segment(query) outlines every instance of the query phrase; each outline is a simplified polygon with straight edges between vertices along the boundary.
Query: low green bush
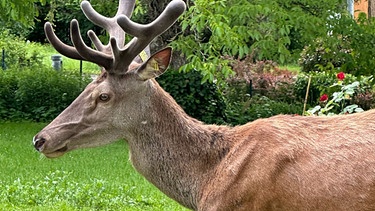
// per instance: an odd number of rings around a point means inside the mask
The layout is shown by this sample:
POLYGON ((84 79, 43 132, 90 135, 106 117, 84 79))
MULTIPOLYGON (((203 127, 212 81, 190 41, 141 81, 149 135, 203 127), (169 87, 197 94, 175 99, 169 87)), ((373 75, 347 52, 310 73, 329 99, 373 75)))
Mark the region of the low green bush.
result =
POLYGON ((159 78, 157 79, 160 84, 176 101, 189 115, 207 123, 217 123, 217 124, 225 122, 225 110, 226 106, 225 101, 223 97, 219 91, 214 83, 206 82, 202 84, 202 75, 197 71, 191 71, 186 73, 182 73, 173 70, 169 70, 159 78))
POLYGON ((280 114, 293 114, 300 115, 302 114, 303 106, 300 102, 291 103, 273 100, 265 96, 256 95, 252 97, 248 96, 243 96, 242 101, 237 101, 228 103, 226 113, 227 119, 227 123, 233 125, 240 125, 261 118, 265 118, 273 116, 280 114))
POLYGON ((224 91, 227 105, 226 114, 226 122, 232 125, 237 125, 249 122, 259 118, 264 118, 279 114, 301 114, 303 107, 302 103, 303 99, 297 97, 294 91, 295 73, 287 70, 279 69, 277 63, 270 61, 256 61, 255 58, 247 57, 243 60, 235 59, 229 59, 231 66, 236 73, 236 75, 226 80, 228 85, 224 91))
POLYGON ((307 89, 308 85, 309 77, 311 77, 311 83, 309 89, 307 104, 312 106, 316 104, 318 102, 319 98, 323 93, 327 92, 330 86, 336 81, 336 77, 334 73, 329 71, 326 71, 322 72, 316 72, 304 73, 298 74, 297 78, 294 85, 294 92, 298 99, 303 100, 305 99, 307 89))
MULTIPOLYGON (((337 82, 337 75, 340 71, 336 69, 328 68, 330 69, 325 69, 320 72, 316 72, 304 73, 299 74, 294 85, 294 92, 298 100, 302 100, 305 98, 309 77, 311 77, 311 83, 309 89, 307 104, 311 107, 315 106, 319 101, 320 97, 324 94, 331 96, 334 92, 338 91, 336 86, 331 86, 337 82)), ((374 102, 373 93, 374 82, 371 77, 359 76, 355 76, 351 74, 345 74, 345 78, 343 80, 343 84, 350 84, 356 81, 360 82, 359 89, 351 100, 362 107, 363 109, 367 110, 373 107, 374 102)))
POLYGON ((53 119, 77 97, 85 86, 92 80, 87 77, 82 77, 78 74, 70 72, 59 72, 55 71, 50 68, 45 69, 41 68, 37 69, 31 69, 25 68, 22 70, 17 70, 11 69, 4 71, 0 71, 0 100, 0 119, 5 120, 15 120, 20 119, 38 121, 48 121, 53 119))
POLYGON ((46 48, 42 45, 38 43, 26 41, 25 39, 11 34, 7 31, 2 31, 0 34, 0 49, 5 51, 5 62, 6 68, 20 68, 33 67, 38 68, 43 66, 43 57, 47 56, 46 48))

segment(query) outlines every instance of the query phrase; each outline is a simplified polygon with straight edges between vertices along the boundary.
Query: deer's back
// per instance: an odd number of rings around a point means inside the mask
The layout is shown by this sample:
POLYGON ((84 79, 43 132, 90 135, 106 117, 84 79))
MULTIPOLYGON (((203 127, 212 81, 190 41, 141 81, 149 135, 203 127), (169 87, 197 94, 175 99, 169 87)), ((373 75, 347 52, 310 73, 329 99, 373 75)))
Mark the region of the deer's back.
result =
POLYGON ((202 210, 375 210, 375 111, 369 111, 364 113, 334 117, 277 116, 272 118, 258 120, 243 126, 233 128, 230 136, 234 146, 220 165, 216 170, 213 177, 203 191, 202 204, 202 210))

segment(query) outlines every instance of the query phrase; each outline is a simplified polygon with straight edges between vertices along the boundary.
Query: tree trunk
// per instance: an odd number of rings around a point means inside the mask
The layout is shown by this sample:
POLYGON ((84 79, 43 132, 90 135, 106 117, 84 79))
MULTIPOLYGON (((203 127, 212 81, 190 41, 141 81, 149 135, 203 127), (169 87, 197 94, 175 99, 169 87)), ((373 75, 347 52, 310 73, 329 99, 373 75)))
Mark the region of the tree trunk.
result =
POLYGON ((368 16, 371 17, 375 17, 375 0, 367 0, 368 2, 368 16))

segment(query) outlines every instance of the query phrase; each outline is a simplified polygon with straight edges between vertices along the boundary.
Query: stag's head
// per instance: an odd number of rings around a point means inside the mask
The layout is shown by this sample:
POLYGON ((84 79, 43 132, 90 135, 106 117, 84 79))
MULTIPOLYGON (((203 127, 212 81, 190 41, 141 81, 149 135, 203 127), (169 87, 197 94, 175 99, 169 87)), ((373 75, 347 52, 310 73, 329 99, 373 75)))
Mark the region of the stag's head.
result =
POLYGON ((104 46, 93 31, 88 31, 88 35, 96 49, 90 48, 83 42, 77 20, 71 20, 70 33, 73 46, 63 44, 55 34, 50 23, 45 23, 45 32, 49 41, 59 53, 71 58, 95 63, 102 67, 102 72, 96 80, 90 83, 71 105, 67 108, 54 120, 34 137, 33 142, 36 149, 48 157, 58 157, 69 151, 79 148, 97 146, 108 143, 122 137, 120 128, 131 128, 136 120, 142 116, 142 109, 147 103, 146 95, 152 84, 156 82, 152 79, 165 72, 171 57, 171 48, 166 48, 150 56, 149 44, 152 40, 170 27, 185 10, 185 3, 181 0, 173 0, 156 20, 148 24, 138 24, 129 19, 134 8, 135 0, 120 0, 118 10, 115 16, 111 18, 105 17, 96 12, 88 1, 81 2, 81 8, 87 18, 95 24, 106 29, 110 36, 109 43, 104 46), (132 35, 132 39, 129 43, 125 44, 125 33, 132 35))

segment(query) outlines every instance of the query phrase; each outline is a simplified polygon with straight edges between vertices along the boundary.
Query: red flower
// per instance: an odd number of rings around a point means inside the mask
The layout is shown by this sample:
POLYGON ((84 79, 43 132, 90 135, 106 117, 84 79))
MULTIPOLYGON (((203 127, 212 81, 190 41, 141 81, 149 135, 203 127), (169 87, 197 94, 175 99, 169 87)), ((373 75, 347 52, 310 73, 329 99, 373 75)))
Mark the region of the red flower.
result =
POLYGON ((323 94, 320 98, 320 101, 323 102, 328 100, 328 95, 327 94, 323 94))
POLYGON ((337 74, 337 78, 341 81, 344 80, 345 76, 346 75, 342 72, 341 72, 337 74))

